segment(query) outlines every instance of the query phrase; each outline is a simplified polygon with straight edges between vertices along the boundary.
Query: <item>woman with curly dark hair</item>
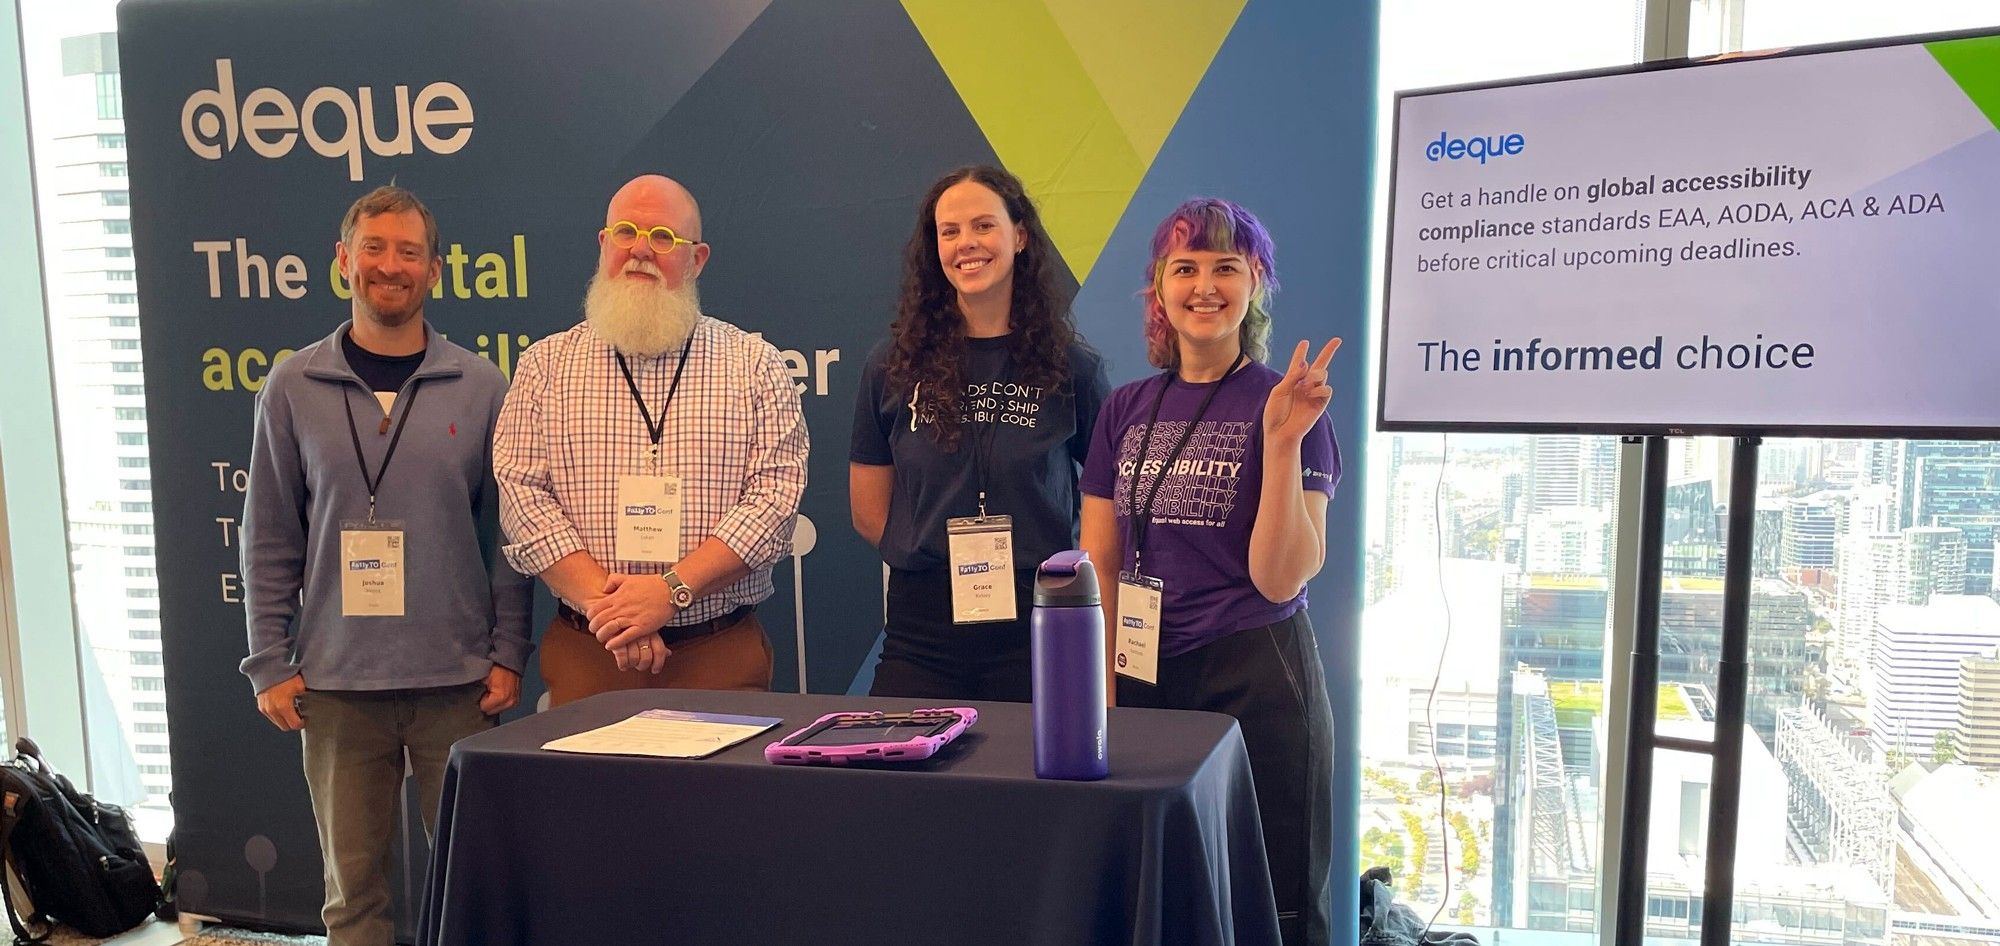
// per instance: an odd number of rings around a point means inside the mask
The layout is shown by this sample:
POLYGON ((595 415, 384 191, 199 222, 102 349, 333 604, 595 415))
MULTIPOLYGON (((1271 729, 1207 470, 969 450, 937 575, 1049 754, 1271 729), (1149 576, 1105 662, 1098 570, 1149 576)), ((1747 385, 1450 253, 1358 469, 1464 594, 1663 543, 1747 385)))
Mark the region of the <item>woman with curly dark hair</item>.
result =
POLYGON ((1035 207, 1014 175, 992 166, 971 166, 948 173, 928 190, 905 252, 903 285, 890 337, 870 354, 858 394, 850 455, 850 494, 853 522, 889 565, 886 636, 871 693, 922 698, 1026 701, 1031 698, 1028 622, 1034 569, 1046 557, 1075 545, 1078 509, 1077 476, 1108 384, 1100 358, 1077 336, 1066 300, 1055 284, 1056 259, 1035 207))

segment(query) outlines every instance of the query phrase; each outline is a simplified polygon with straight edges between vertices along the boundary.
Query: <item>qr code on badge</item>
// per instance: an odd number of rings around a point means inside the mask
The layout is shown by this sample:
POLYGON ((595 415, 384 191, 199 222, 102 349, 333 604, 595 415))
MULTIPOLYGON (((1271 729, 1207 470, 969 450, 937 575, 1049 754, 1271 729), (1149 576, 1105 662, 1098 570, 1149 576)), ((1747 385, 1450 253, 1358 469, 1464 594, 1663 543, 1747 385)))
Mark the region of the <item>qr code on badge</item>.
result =
POLYGON ((994 539, 994 546, 995 551, 1008 551, 1010 543, 1010 537, 1003 534, 994 539))
POLYGON ((401 546, 402 538, 399 534, 392 534, 385 537, 387 548, 393 550, 399 550, 401 546))

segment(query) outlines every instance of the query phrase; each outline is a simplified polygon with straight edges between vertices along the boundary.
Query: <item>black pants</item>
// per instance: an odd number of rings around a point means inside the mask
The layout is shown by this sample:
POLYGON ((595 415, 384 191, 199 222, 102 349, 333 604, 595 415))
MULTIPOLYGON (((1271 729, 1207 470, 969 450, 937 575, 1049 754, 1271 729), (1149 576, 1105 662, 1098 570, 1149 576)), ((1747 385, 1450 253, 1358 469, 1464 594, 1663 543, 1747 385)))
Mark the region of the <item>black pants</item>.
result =
POLYGON ((891 570, 887 592, 887 623, 884 643, 870 695, 943 700, 1030 701, 1032 697, 1029 626, 1035 570, 1015 570, 1017 620, 1003 623, 953 624, 950 573, 943 569, 931 571, 891 570))
POLYGON ((1332 718, 1323 669, 1310 623, 1304 611, 1276 624, 1241 631, 1184 654, 1160 660, 1157 688, 1120 676, 1117 688, 1119 705, 1219 712, 1236 717, 1242 731, 1254 779, 1283 941, 1288 946, 1322 946, 1331 940, 1330 905, 1332 718))

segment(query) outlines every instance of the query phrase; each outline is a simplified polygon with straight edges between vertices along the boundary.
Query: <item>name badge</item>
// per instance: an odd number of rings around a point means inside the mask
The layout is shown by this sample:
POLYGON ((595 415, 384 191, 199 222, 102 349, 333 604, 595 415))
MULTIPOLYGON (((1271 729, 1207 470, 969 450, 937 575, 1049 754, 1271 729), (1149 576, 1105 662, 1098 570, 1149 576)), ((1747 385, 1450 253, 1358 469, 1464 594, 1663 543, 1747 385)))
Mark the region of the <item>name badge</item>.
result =
POLYGON ((346 617, 368 616, 405 617, 405 554, 404 533, 401 520, 348 520, 341 523, 340 558, 342 565, 341 585, 342 615, 346 617))
POLYGON ((680 478, 670 475, 654 476, 624 475, 618 479, 616 529, 614 555, 621 561, 671 563, 679 561, 683 506, 680 478))
POLYGON ((1014 621, 1017 617, 1010 516, 953 517, 947 524, 954 624, 1014 621))
POLYGON ((1164 584, 1158 579, 1126 572, 1121 574, 1118 589, 1116 644, 1114 667, 1118 674, 1151 685, 1157 685, 1160 636, 1161 602, 1164 584))

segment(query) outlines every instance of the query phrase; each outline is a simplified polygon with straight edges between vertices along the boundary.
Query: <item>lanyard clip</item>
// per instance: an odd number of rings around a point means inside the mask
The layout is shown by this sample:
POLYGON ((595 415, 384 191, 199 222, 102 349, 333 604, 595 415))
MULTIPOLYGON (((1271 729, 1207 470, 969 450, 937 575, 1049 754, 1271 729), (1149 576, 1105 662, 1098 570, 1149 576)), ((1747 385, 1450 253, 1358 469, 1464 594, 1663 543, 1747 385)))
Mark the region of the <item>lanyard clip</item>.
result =
POLYGON ((978 515, 984 519, 987 515, 986 492, 981 490, 978 495, 978 515))

